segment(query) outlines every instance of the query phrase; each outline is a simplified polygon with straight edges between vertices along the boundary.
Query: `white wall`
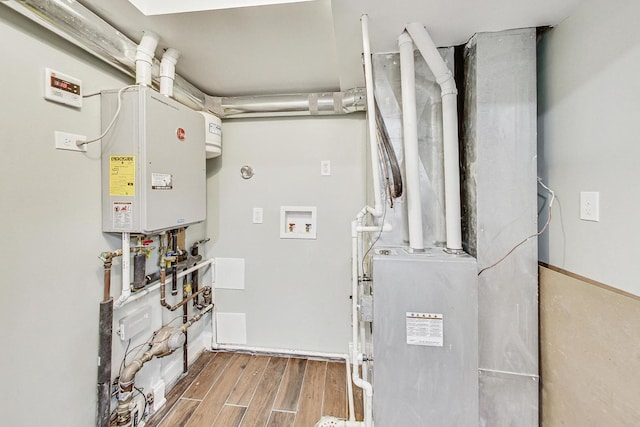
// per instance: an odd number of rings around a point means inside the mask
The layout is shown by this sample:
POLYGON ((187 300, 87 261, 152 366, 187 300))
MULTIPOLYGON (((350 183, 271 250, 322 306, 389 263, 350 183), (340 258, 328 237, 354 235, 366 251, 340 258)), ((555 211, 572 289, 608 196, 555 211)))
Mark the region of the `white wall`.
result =
POLYGON ((364 204, 364 146, 365 124, 362 114, 340 117, 227 120, 223 122, 223 157, 208 161, 208 231, 212 238, 209 248, 215 257, 244 258, 246 269, 244 290, 216 289, 217 312, 246 313, 247 329, 247 346, 347 353, 350 321, 350 223, 364 204), (292 240, 279 238, 279 212, 282 205, 317 206, 317 240, 292 240), (262 207, 264 211, 264 224, 252 224, 252 207, 262 207), (255 168, 255 176, 249 180, 241 179, 240 170, 244 164, 255 168), (330 160, 332 175, 320 176, 320 160, 330 160))
MULTIPOLYGON (((44 67, 48 67, 83 79, 85 94, 120 87, 132 81, 92 57, 28 21, 4 6, 0 6, 0 36, 3 52, 0 74, 3 90, 0 103, 1 154, 0 159, 0 215, 4 228, 1 249, 3 273, 0 301, 2 387, 0 393, 0 426, 56 426, 85 427, 95 424, 95 416, 99 303, 102 298, 102 264, 98 258, 101 251, 119 248, 119 237, 101 233, 101 210, 100 143, 90 145, 87 153, 55 150, 53 137, 55 129, 94 137, 100 132, 99 97, 87 98, 81 111, 49 102, 43 98, 44 67)), ((168 380, 181 370, 180 354, 171 359, 155 362, 141 372, 139 385, 146 387, 163 376, 168 380)), ((149 296, 154 312, 154 329, 160 326, 161 316, 166 321, 177 315, 160 312, 157 292, 149 296)), ((116 339, 114 345, 114 369, 116 373, 125 344, 116 339)), ((204 236, 204 224, 190 228, 187 238, 188 243, 204 236)), ((112 294, 119 296, 120 262, 115 261, 112 294)), ((134 308, 137 303, 118 312, 115 319, 134 308)), ((201 347, 203 339, 193 341, 201 347)))
POLYGON ((640 3, 635 0, 591 0, 585 2, 571 17, 544 36, 539 48, 539 172, 559 197, 549 232, 540 239, 540 260, 572 272, 640 296, 639 270, 636 255, 637 240, 640 235, 640 199, 638 189, 640 181, 638 124, 640 108, 640 33, 637 29, 640 3), (600 222, 588 222, 579 220, 579 195, 581 191, 600 191, 600 222))

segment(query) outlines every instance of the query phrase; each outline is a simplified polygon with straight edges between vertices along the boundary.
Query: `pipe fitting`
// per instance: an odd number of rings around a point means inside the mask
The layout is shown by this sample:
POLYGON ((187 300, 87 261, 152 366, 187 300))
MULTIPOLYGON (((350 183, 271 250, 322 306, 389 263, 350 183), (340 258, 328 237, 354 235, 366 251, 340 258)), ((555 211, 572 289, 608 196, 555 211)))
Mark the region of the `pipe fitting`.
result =
POLYGON ((159 37, 152 31, 145 31, 136 51, 135 59, 136 69, 136 84, 147 86, 151 86, 152 82, 152 67, 155 54, 155 50, 159 41, 159 37))
POLYGON ((175 66, 181 54, 177 49, 169 48, 163 54, 160 66, 160 93, 164 96, 169 97, 173 97, 173 87, 175 76, 175 66))
POLYGON ((398 44, 401 46, 405 45, 409 43, 413 46, 413 41, 409 35, 406 31, 403 31, 398 38, 398 44))

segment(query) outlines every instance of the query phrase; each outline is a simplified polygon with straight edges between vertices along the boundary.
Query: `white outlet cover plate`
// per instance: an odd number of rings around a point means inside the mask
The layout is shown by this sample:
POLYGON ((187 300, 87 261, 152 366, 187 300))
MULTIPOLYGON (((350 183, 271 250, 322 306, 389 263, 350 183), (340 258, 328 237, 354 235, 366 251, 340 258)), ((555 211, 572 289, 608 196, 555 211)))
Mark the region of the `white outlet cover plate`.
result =
POLYGON ((76 141, 86 141, 86 136, 57 131, 54 132, 55 141, 55 145, 56 149, 85 152, 88 150, 86 145, 77 146, 76 141))
POLYGON ((587 221, 599 221, 599 192, 580 192, 580 219, 587 221))
POLYGON ((324 176, 330 176, 331 174, 331 161, 329 160, 322 160, 321 163, 321 175, 324 176))

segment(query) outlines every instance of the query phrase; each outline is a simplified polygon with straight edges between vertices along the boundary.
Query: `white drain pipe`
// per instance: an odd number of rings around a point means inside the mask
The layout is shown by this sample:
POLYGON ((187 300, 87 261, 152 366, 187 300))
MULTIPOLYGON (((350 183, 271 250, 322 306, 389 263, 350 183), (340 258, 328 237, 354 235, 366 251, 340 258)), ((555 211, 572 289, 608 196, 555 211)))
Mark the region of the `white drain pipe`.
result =
POLYGON ((368 23, 368 15, 364 13, 361 17, 362 30, 364 63, 368 128, 368 132, 371 160, 371 169, 373 185, 374 203, 374 207, 367 207, 367 211, 375 217, 381 217, 383 214, 383 208, 381 198, 380 171, 378 151, 377 134, 375 119, 375 102, 374 95, 370 45, 368 23))
POLYGON ((163 54, 160 66, 160 93, 167 97, 173 97, 173 88, 175 76, 175 66, 180 56, 180 51, 169 47, 163 54))
POLYGON ((159 41, 158 35, 150 31, 145 31, 136 51, 135 61, 136 67, 136 84, 147 86, 152 86, 152 71, 155 53, 155 50, 159 41))
POLYGON ((362 226, 362 215, 359 219, 352 222, 352 343, 351 347, 352 379, 354 384, 358 387, 363 389, 364 399, 364 427, 372 427, 372 399, 373 391, 372 384, 366 381, 360 376, 359 369, 360 362, 362 361, 362 355, 359 348, 359 320, 358 316, 359 294, 359 276, 358 272, 359 268, 359 258, 358 254, 359 238, 360 233, 358 228, 362 226))
POLYGON ((398 38, 398 43, 400 54, 401 86, 402 101, 403 135, 408 217, 409 239, 409 245, 412 252, 424 252, 423 228, 419 170, 420 165, 419 158, 417 124, 415 77, 414 51, 412 39, 405 30, 398 38))
POLYGON ((123 232, 122 235, 122 288, 120 297, 115 301, 114 306, 118 307, 122 306, 125 301, 131 296, 130 259, 130 232, 123 232))
POLYGON ((453 75, 442 58, 428 33, 423 25, 419 23, 409 23, 406 29, 424 58, 441 88, 443 116, 444 166, 445 184, 446 247, 447 251, 455 253, 462 252, 460 192, 458 132, 457 105, 457 90, 453 75))

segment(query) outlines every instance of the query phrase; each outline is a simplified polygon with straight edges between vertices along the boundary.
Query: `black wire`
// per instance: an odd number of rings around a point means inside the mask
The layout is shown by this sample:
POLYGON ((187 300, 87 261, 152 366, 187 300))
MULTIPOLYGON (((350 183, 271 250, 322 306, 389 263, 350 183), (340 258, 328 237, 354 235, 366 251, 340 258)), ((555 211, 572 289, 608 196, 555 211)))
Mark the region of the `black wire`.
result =
POLYGON ((144 406, 142 415, 138 421, 142 421, 145 418, 147 410, 147 400, 145 395, 141 388, 139 388, 134 385, 135 390, 139 392, 142 397, 144 402, 144 406))
POLYGON ((385 190, 385 199, 383 204, 384 208, 382 218, 380 222, 380 230, 374 241, 372 242, 362 258, 361 265, 362 273, 364 278, 365 272, 365 260, 368 255, 378 241, 381 237, 387 212, 387 207, 388 195, 385 190))
POLYGON ((126 366, 126 360, 129 349, 132 340, 131 337, 128 341, 128 343, 124 353, 123 359, 120 366, 119 371, 119 376, 122 372, 123 368, 127 367, 126 366))
POLYGON ((403 182, 398 160, 390 140, 382 114, 377 103, 375 114, 377 132, 381 143, 379 144, 382 148, 381 153, 384 158, 385 173, 386 171, 388 176, 387 168, 390 169, 391 174, 390 178, 387 176, 387 184, 389 189, 391 201, 401 196, 403 192, 403 182))

